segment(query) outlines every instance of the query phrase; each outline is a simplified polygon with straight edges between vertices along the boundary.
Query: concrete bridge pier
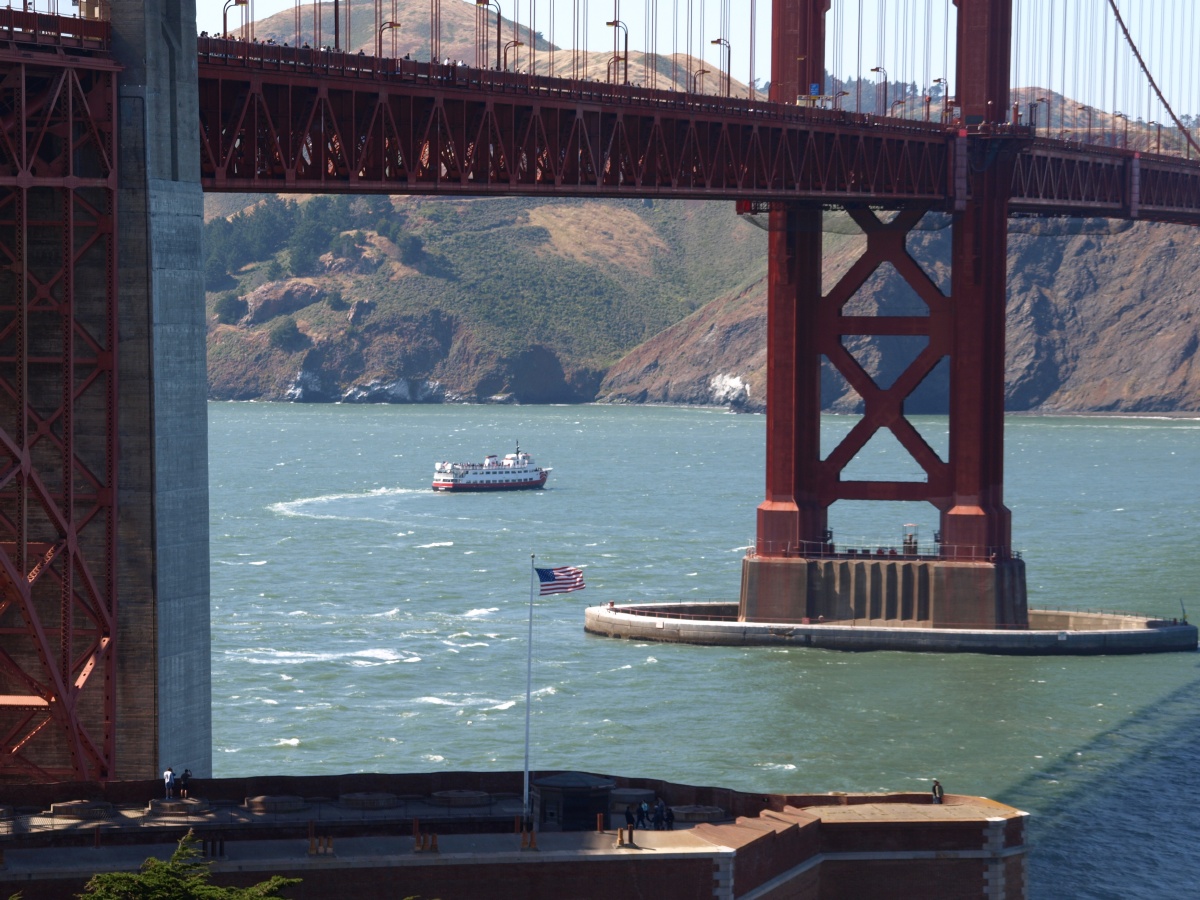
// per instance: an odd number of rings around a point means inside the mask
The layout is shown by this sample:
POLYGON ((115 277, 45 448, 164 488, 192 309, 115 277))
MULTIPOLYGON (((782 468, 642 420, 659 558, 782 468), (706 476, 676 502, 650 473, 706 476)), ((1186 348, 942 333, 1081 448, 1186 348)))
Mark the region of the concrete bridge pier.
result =
POLYGON ((198 107, 195 0, 112 0, 114 55, 123 68, 118 80, 119 152, 118 229, 119 373, 118 568, 117 779, 155 778, 168 765, 204 778, 211 774, 211 723, 208 494, 205 319, 201 249, 203 201, 199 178, 198 107))

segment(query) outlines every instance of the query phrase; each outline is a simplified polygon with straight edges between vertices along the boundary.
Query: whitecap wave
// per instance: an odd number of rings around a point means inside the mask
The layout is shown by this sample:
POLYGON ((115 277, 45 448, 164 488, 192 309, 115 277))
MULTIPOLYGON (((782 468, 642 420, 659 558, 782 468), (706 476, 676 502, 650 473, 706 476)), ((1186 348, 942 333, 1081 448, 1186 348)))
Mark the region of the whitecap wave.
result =
POLYGON ((468 618, 477 618, 491 614, 499 611, 499 608, 494 607, 492 608, 478 608, 469 610, 463 614, 463 617, 468 618))
POLYGON ((394 651, 380 648, 382 649, 370 649, 352 652, 354 653, 348 654, 353 657, 373 659, 389 662, 397 661, 402 657, 394 651))
POLYGON ((274 746, 279 747, 287 746, 292 747, 296 747, 301 744, 301 740, 297 738, 292 738, 290 739, 281 739, 277 740, 274 746))
POLYGON ((441 547, 447 547, 454 546, 454 541, 449 541, 447 542, 434 542, 426 544, 416 545, 416 549, 427 549, 441 547))

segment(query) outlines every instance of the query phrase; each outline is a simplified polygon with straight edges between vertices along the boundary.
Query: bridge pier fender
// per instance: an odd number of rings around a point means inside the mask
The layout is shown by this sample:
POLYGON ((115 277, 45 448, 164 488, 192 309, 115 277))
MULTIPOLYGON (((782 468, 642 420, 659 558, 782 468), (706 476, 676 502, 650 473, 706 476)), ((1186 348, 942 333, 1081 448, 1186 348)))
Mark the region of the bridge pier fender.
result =
POLYGON ((958 561, 934 559, 909 559, 891 555, 875 557, 772 558, 748 556, 744 559, 738 619, 744 622, 819 623, 904 627, 989 629, 1004 628, 1023 629, 1029 627, 1024 562, 1020 558, 997 561, 958 561))

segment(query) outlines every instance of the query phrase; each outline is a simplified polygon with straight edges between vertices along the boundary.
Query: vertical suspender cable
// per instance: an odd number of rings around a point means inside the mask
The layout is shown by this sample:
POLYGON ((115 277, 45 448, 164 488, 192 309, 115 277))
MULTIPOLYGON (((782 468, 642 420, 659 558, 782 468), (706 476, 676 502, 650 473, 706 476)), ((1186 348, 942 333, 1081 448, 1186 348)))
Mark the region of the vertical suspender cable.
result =
MULTIPOLYGON (((877 41, 876 64, 885 70, 881 73, 886 81, 889 76, 886 72, 886 63, 884 57, 886 46, 885 40, 887 15, 887 0, 880 0, 880 12, 877 24, 877 41)), ((878 78, 876 84, 876 94, 874 106, 879 115, 887 115, 886 107, 881 109, 881 104, 885 102, 879 92, 878 78)), ((884 96, 888 92, 885 87, 884 96)))
POLYGON ((679 0, 674 0, 672 19, 672 89, 677 90, 679 86, 678 79, 678 52, 679 48, 678 35, 679 11, 679 0))
POLYGON ((863 22, 863 0, 858 0, 857 18, 856 23, 857 39, 856 82, 855 112, 859 113, 862 109, 862 81, 863 77, 862 54, 863 22))
POLYGON ((748 95, 752 100, 757 99, 756 94, 755 61, 756 39, 756 30, 757 26, 756 13, 756 0, 750 0, 750 23, 749 46, 749 83, 748 95))
POLYGON ((1013 70, 1014 76, 1013 81, 1018 91, 1015 101, 1018 105, 1018 111, 1024 106, 1019 92, 1020 86, 1028 86, 1028 80, 1025 76, 1022 67, 1022 52, 1024 44, 1024 36, 1022 31, 1023 17, 1023 0, 1016 0, 1015 21, 1013 49, 1013 70))
POLYGON ((1047 135, 1052 134, 1052 125, 1054 98, 1054 57, 1055 35, 1055 11, 1057 0, 1050 0, 1049 9, 1049 21, 1047 51, 1046 86, 1047 110, 1047 135))
POLYGON ((926 0, 924 18, 925 22, 924 47, 923 85, 926 92, 931 91, 931 68, 930 47, 932 36, 932 22, 931 18, 932 6, 932 0, 926 0))
MULTIPOLYGON (((950 91, 953 82, 955 92, 957 88, 956 77, 957 73, 956 68, 949 54, 949 42, 951 5, 950 0, 945 0, 945 7, 943 21, 943 60, 946 73, 944 87, 947 100, 955 95, 950 91)), ((942 107, 945 111, 945 102, 942 107)))
POLYGON ((687 0, 686 31, 686 54, 685 59, 687 68, 685 74, 687 81, 686 90, 690 91, 694 89, 692 74, 693 61, 692 52, 693 30, 693 19, 692 15, 693 7, 693 0, 687 0))

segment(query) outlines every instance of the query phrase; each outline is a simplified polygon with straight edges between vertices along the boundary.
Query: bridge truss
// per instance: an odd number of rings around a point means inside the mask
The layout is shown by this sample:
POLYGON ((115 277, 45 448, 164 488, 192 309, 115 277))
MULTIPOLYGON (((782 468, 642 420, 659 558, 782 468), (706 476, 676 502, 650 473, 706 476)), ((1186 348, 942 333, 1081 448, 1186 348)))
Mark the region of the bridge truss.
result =
POLYGON ((106 56, 108 25, 9 10, 0 10, 0 689, 0 777, 42 781, 105 779, 114 770, 116 693, 116 479, 117 465, 116 190, 115 121, 117 68, 106 56))

